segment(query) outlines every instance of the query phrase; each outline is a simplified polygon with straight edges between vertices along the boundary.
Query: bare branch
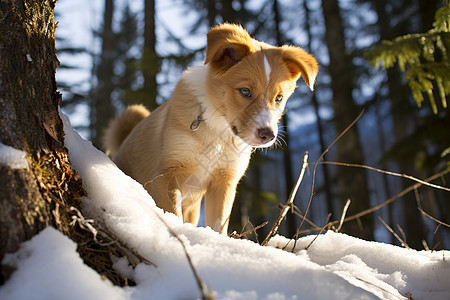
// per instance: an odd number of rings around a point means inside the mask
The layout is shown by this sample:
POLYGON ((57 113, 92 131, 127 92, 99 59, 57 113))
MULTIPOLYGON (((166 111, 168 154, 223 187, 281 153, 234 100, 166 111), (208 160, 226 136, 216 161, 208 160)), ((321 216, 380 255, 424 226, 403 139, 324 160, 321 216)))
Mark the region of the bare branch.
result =
POLYGON ((408 179, 415 181, 424 185, 450 192, 450 188, 430 183, 412 176, 389 171, 382 170, 377 168, 365 165, 356 164, 350 163, 337 162, 325 161, 321 161, 323 162, 318 162, 318 164, 326 164, 342 166, 353 167, 362 168, 370 170, 389 175, 391 175, 408 179))
POLYGON ((297 192, 299 186, 303 178, 306 169, 308 156, 308 152, 305 152, 303 159, 303 161, 302 168, 296 183, 294 187, 291 192, 287 202, 286 203, 283 207, 276 221, 272 227, 269 233, 262 243, 261 245, 263 246, 267 245, 268 241, 276 234, 280 225, 282 221, 285 217, 290 208, 292 207, 295 196, 297 192))
POLYGON ((74 207, 70 207, 69 209, 77 215, 72 215, 72 220, 69 225, 73 226, 77 223, 81 229, 92 234, 94 242, 100 246, 113 248, 123 255, 127 257, 129 262, 135 267, 140 262, 157 267, 156 265, 141 255, 136 251, 127 245, 116 236, 112 231, 107 228, 105 224, 101 224, 97 223, 95 228, 95 221, 91 219, 86 219, 78 209, 74 207), (101 242, 98 240, 98 236, 101 236, 103 240, 108 240, 108 242, 101 242))
POLYGON ((406 235, 404 231, 399 224, 396 224, 397 229, 399 230, 401 235, 402 235, 402 240, 405 241, 406 241, 406 235))
MULTIPOLYGON (((314 242, 317 238, 325 229, 329 224, 329 220, 331 216, 331 213, 329 213, 327 217, 326 225, 324 227, 323 226, 321 230, 310 243, 305 249, 306 250, 310 249, 309 248, 314 242)), ((293 250, 295 247, 295 241, 294 244, 294 246, 293 250)))
POLYGON ((343 209, 343 210, 340 221, 339 220, 339 225, 337 229, 334 231, 339 232, 342 227, 344 220, 346 214, 349 206, 351 202, 350 198, 349 200, 348 198, 347 201, 343 209))
MULTIPOLYGON (((414 190, 422 186, 422 183, 418 183, 409 187, 396 195, 377 205, 371 208, 351 216, 345 218, 343 222, 346 222, 357 219, 368 214, 372 213, 393 202, 397 199, 414 190)), ((298 235, 314 232, 320 231, 322 227, 315 225, 311 225, 314 227, 298 231, 298 235)), ((450 169, 438 173, 424 180, 426 182, 432 181, 449 173, 450 173, 450 169)), ((438 223, 447 227, 450 227, 450 225, 442 222, 436 219, 431 218, 438 223)), ((332 221, 329 226, 335 225, 339 223, 339 221, 332 221)), ((426 216, 430 216, 429 215, 425 213, 426 216)))
POLYGON ((162 223, 167 227, 169 231, 180 243, 181 244, 190 267, 196 280, 198 286, 202 296, 202 300, 210 300, 214 299, 214 295, 212 291, 209 291, 208 287, 206 285, 201 279, 196 270, 194 266, 191 258, 187 250, 186 244, 184 242, 181 238, 171 227, 164 219, 162 216, 160 216, 156 211, 155 214, 162 223))
POLYGON ((252 233, 255 234, 256 242, 259 243, 258 239, 258 235, 256 231, 257 230, 267 225, 268 223, 268 221, 265 222, 255 227, 252 224, 248 219, 247 224, 250 224, 251 228, 251 229, 244 232, 243 230, 248 226, 246 225, 245 225, 240 234, 235 233, 230 236, 230 237, 238 239, 242 238, 244 235, 247 239, 247 235, 252 234, 252 233))
MULTIPOLYGON (((312 198, 314 194, 315 179, 316 169, 319 162, 320 161, 322 161, 324 156, 334 144, 342 138, 342 136, 346 134, 356 123, 362 116, 364 112, 364 110, 362 110, 358 116, 352 122, 324 151, 317 160, 314 164, 314 166, 312 178, 311 191, 310 196, 307 207, 304 214, 304 217, 301 222, 299 228, 302 226, 309 211, 310 206, 312 202, 312 198)), ((297 232, 299 232, 298 229, 297 232)))
POLYGON ((435 218, 427 213, 422 209, 420 207, 418 208, 421 213, 425 216, 429 218, 439 224, 447 227, 450 228, 450 225, 439 220, 435 218))
MULTIPOLYGON (((304 218, 304 216, 299 208, 295 205, 294 204, 294 209, 293 213, 300 217, 300 218, 304 218)), ((305 221, 310 225, 315 228, 316 228, 320 229, 321 228, 312 221, 307 218, 305 218, 305 221)))
MULTIPOLYGON (((378 288, 383 291, 390 294, 395 297, 401 300, 405 299, 407 299, 401 296, 396 295, 380 286, 377 285, 364 279, 357 277, 354 278, 358 280, 359 280, 367 284, 369 284, 377 288, 378 288)), ((409 299, 413 299, 411 295, 409 299)))
POLYGON ((407 245, 406 241, 402 240, 398 234, 396 234, 394 230, 389 226, 385 222, 379 215, 378 218, 387 229, 400 241, 401 245, 408 249, 411 248, 407 245))
MULTIPOLYGON (((357 219, 368 214, 372 213, 377 210, 391 203, 397 199, 403 196, 409 192, 423 185, 422 183, 416 183, 394 196, 388 199, 382 203, 364 211, 351 216, 344 219, 344 222, 346 222, 357 219)), ((431 176, 423 181, 428 182, 440 177, 450 172, 450 169, 448 169, 431 176)), ((335 221, 331 223, 333 224, 333 225, 338 223, 338 221, 335 221)))

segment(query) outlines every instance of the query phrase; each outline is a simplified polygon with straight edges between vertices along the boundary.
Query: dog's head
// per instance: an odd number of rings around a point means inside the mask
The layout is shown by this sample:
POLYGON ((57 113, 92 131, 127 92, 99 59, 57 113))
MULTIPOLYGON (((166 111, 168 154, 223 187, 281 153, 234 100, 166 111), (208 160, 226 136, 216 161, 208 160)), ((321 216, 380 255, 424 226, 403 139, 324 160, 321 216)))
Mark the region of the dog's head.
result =
POLYGON ((289 46, 275 47, 253 39, 241 26, 229 24, 222 24, 211 29, 207 36, 207 46, 205 63, 209 66, 207 82, 208 94, 217 112, 224 116, 234 134, 239 137, 247 144, 254 147, 268 147, 274 143, 278 132, 278 123, 288 99, 295 89, 297 81, 301 76, 312 91, 318 68, 316 59, 299 47, 289 46))

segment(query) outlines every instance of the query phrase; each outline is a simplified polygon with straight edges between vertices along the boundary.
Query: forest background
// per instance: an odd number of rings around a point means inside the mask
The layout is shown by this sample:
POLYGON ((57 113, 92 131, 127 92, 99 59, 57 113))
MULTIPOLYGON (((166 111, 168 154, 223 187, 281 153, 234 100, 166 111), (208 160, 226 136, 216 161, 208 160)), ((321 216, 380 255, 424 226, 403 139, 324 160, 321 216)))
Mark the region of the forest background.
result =
MULTIPOLYGON (((202 63, 206 44, 206 33, 211 26, 225 21, 242 24, 255 38, 276 45, 289 44, 298 45, 315 55, 321 65, 313 94, 300 80, 298 89, 288 102, 282 125, 281 145, 274 149, 258 151, 254 154, 246 176, 240 183, 230 225, 231 230, 242 232, 269 221, 271 225, 279 214, 280 203, 285 203, 300 171, 304 154, 308 150, 310 165, 294 201, 294 206, 279 230, 285 236, 295 235, 306 211, 308 222, 300 228, 300 233, 310 233, 341 217, 348 199, 352 200, 345 216, 353 216, 378 205, 383 207, 344 223, 342 231, 361 238, 405 245, 418 249, 441 249, 450 247, 450 229, 442 224, 450 223, 450 195, 447 191, 425 186, 410 188, 418 182, 358 167, 333 163, 365 165, 423 179, 442 173, 435 182, 447 187, 449 157, 444 151, 450 147, 450 117, 444 101, 435 100, 436 109, 427 99, 418 107, 403 71, 397 64, 386 71, 372 66, 369 61, 376 61, 374 47, 383 41, 410 34, 425 33, 433 28, 437 9, 446 4, 439 0, 341 0, 308 1, 270 0, 199 0, 135 1, 119 0, 77 1, 59 0, 54 11, 60 27, 56 30, 58 55, 61 65, 57 71, 58 88, 63 94, 62 106, 79 132, 102 150, 101 134, 111 118, 129 104, 142 103, 152 110, 169 98, 183 70, 190 65, 202 63), (328 148, 362 111, 362 116, 332 147, 328 148), (398 235, 398 239, 389 232, 388 226, 398 235), (318 165, 313 169, 315 161, 327 161, 318 165)), ((433 53, 438 55, 434 62, 448 71, 448 53, 442 53, 437 46, 433 53)), ((256 232, 264 237, 270 228, 267 224, 256 232)), ((439 88, 435 88, 431 94, 440 99, 439 88)), ((448 88, 448 80, 443 84, 448 88)))

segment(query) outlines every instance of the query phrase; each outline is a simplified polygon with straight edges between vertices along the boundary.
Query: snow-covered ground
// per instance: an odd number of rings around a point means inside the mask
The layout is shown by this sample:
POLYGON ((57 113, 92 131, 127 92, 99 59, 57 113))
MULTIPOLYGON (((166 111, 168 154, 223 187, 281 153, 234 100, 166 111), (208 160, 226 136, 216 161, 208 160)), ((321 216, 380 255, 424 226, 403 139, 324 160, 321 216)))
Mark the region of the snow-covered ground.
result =
POLYGON ((82 139, 72 129, 67 118, 62 116, 65 124, 66 142, 72 164, 81 176, 88 195, 83 201, 83 215, 105 224, 112 232, 129 246, 157 266, 141 263, 134 268, 130 267, 126 258, 119 258, 114 266, 124 275, 135 280, 138 286, 121 288, 113 285, 84 264, 76 251, 76 244, 52 228, 48 228, 23 245, 17 253, 7 255, 2 263, 18 268, 11 277, 0 289, 0 299, 191 299, 202 298, 180 241, 170 234, 167 224, 182 239, 200 277, 217 299, 409 299, 450 299, 450 251, 416 251, 385 244, 360 240, 346 235, 330 232, 319 236, 308 249, 304 250, 311 242, 315 236, 300 237, 292 253, 292 240, 284 250, 278 249, 285 246, 290 240, 280 236, 274 237, 266 248, 250 241, 234 239, 220 235, 208 228, 195 228, 189 224, 183 224, 174 215, 161 212, 141 185, 121 172, 104 154, 82 139))

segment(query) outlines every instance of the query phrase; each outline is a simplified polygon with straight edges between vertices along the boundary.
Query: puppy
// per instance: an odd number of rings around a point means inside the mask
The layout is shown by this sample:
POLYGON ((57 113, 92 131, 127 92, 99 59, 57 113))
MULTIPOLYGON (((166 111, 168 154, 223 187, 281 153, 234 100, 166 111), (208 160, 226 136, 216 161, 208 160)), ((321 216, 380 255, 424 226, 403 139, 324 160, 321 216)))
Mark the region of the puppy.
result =
POLYGON ((252 38, 240 25, 222 24, 211 29, 207 35, 206 59, 204 65, 187 69, 178 83, 171 98, 165 102, 150 114, 143 106, 136 105, 128 107, 122 114, 112 121, 105 134, 105 145, 117 166, 144 186, 160 208, 175 214, 187 222, 198 225, 202 197, 205 202, 205 224, 220 233, 226 234, 237 185, 248 165, 253 148, 268 147, 274 144, 278 131, 278 122, 288 99, 295 89, 297 80, 301 77, 312 91, 318 68, 316 59, 300 48, 291 46, 275 47, 252 38))

